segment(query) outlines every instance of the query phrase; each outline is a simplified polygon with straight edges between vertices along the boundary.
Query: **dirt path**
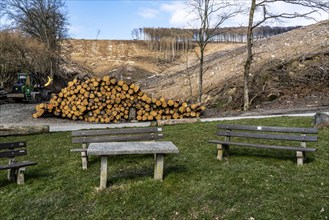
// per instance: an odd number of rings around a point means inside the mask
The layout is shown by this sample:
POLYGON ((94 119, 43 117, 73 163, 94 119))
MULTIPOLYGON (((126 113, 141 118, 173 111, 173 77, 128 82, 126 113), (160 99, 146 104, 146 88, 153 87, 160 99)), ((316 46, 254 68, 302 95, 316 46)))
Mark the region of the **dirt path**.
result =
POLYGON ((127 127, 132 127, 136 126, 141 127, 148 126, 151 124, 148 122, 120 123, 120 124, 93 123, 89 123, 84 121, 75 121, 67 119, 62 118, 50 117, 45 117, 34 119, 32 116, 33 113, 35 113, 35 104, 4 104, 0 106, 0 125, 24 125, 28 126, 37 125, 49 125, 50 128, 50 132, 59 131, 68 131, 84 129, 97 129, 104 128, 127 127))
MULTIPOLYGON (((33 113, 35 113, 35 104, 11 103, 10 104, 6 104, 0 105, 0 124, 24 124, 28 125, 39 124, 60 123, 70 123, 73 121, 71 120, 63 119, 52 117, 47 117, 39 119, 34 119, 32 116, 33 113)), ((78 122, 76 123, 80 123, 82 122, 78 122)))

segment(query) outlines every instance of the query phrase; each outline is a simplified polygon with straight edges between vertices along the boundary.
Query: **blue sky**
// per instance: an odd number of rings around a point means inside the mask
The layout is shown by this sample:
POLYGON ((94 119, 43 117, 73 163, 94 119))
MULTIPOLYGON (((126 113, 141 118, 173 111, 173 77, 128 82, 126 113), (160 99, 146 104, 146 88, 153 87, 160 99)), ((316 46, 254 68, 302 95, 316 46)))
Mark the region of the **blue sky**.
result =
MULTIPOLYGON (((114 39, 120 39, 127 40, 132 39, 131 32, 134 28, 151 27, 187 27, 187 20, 190 15, 186 7, 184 0, 66 0, 70 26, 69 29, 69 34, 72 38, 83 39, 114 39)), ((242 16, 238 16, 234 21, 230 21, 229 25, 245 25, 246 17, 242 16)), ((315 21, 303 20, 296 20, 286 24, 287 25, 305 25, 313 23, 315 21)), ((318 20, 328 19, 328 14, 316 15, 318 20)), ((285 10, 296 11, 304 10, 302 9, 297 9, 293 7, 289 9, 285 6, 285 10)), ((272 7, 273 11, 282 9, 282 6, 278 5, 272 7)))
POLYGON ((168 0, 156 1, 146 0, 142 1, 138 0, 132 0, 128 1, 120 0, 67 0, 67 6, 70 25, 69 34, 74 38, 95 39, 99 32, 98 39, 131 39, 131 32, 134 28, 153 27, 183 27, 184 25, 182 17, 184 18, 184 14, 179 15, 185 7, 184 1, 172 1, 168 0))

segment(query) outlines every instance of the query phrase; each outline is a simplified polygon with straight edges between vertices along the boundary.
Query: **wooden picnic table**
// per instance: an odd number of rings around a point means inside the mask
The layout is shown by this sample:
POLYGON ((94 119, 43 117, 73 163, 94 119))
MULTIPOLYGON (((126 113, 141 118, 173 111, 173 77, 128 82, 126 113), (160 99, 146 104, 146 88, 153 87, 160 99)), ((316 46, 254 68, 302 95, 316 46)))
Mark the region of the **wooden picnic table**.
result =
POLYGON ((91 155, 96 155, 101 157, 100 185, 100 190, 106 189, 107 185, 107 163, 109 155, 120 155, 143 154, 155 154, 154 177, 155 180, 163 180, 164 156, 166 154, 174 154, 179 153, 178 149, 172 142, 168 141, 160 141, 154 142, 146 141, 144 142, 112 142, 94 143, 90 143, 87 152, 88 156, 91 155))

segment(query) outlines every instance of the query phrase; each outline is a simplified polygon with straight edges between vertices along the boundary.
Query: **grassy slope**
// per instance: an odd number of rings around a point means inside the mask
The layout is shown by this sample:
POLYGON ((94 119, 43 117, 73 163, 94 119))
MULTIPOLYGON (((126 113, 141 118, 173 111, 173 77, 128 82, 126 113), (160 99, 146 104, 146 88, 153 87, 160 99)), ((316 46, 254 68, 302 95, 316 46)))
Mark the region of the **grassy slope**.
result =
MULTIPOLYGON (((216 160, 216 145, 206 143, 208 139, 215 138, 215 125, 219 122, 164 126, 166 140, 171 140, 180 149, 180 155, 167 156, 165 164, 165 178, 163 182, 153 181, 153 156, 118 156, 109 158, 109 170, 108 189, 98 193, 100 160, 92 156, 89 170, 82 170, 80 156, 68 151, 75 145, 71 143, 70 132, 63 132, 29 136, 0 138, 0 142, 19 140, 27 140, 29 153, 26 159, 38 161, 39 165, 27 168, 25 185, 6 182, 6 172, 0 172, 0 219, 99 219, 104 218, 119 219, 240 219, 248 219, 252 217, 256 219, 324 219, 329 216, 329 168, 328 155, 329 129, 321 129, 319 143, 312 145, 317 147, 319 151, 308 155, 309 160, 307 164, 301 167, 296 166, 294 152, 232 148, 230 159, 221 162, 216 160)), ((312 118, 269 118, 271 119, 243 120, 224 123, 310 127, 312 118)))

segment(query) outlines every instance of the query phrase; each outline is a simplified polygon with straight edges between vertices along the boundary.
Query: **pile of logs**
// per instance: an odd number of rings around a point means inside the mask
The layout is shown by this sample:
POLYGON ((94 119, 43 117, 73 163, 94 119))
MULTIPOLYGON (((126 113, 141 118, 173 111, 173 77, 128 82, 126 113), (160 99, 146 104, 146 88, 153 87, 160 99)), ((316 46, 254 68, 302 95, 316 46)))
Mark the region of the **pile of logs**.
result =
POLYGON ((49 103, 42 103, 36 106, 36 111, 33 115, 34 119, 40 117, 46 114, 52 114, 59 117, 68 118, 75 120, 84 120, 90 122, 96 122, 107 123, 112 122, 116 123, 122 120, 131 120, 146 121, 172 119, 192 118, 200 116, 205 107, 199 104, 192 104, 190 105, 185 102, 180 102, 169 99, 161 98, 153 98, 141 91, 138 85, 132 83, 128 83, 109 76, 105 76, 102 78, 92 78, 85 81, 80 81, 76 79, 68 83, 67 87, 62 89, 57 95, 53 95, 49 103))

